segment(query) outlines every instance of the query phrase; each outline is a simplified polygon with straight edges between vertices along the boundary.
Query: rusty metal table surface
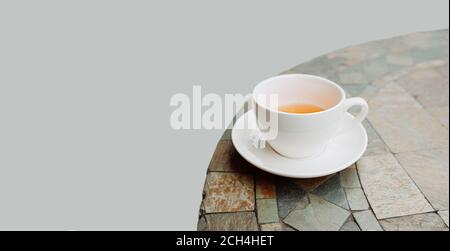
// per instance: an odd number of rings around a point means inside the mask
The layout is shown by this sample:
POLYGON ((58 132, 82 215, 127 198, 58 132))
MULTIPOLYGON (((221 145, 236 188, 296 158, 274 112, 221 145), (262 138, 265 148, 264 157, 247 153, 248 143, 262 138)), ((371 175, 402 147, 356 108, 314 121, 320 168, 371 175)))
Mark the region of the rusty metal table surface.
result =
POLYGON ((230 138, 230 130, 226 131, 218 143, 208 168, 198 222, 198 230, 339 230, 343 231, 378 230, 448 230, 449 204, 449 70, 448 62, 449 52, 448 29, 428 32, 415 33, 349 47, 318 57, 282 73, 306 73, 326 77, 341 85, 349 96, 360 96, 367 100, 371 111, 363 124, 369 136, 368 148, 362 158, 350 167, 339 173, 315 179, 292 179, 275 176, 261 171, 244 160, 235 150, 230 138))

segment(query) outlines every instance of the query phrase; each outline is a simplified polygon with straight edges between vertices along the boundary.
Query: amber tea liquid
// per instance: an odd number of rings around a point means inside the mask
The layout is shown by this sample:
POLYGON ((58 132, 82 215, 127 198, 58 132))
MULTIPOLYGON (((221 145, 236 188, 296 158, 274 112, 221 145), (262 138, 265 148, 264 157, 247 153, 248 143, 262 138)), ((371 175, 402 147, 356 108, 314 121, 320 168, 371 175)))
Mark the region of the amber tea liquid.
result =
POLYGON ((297 114, 303 114, 314 113, 324 111, 324 109, 318 106, 310 104, 298 103, 294 104, 291 104, 280 106, 278 110, 282 112, 297 114))

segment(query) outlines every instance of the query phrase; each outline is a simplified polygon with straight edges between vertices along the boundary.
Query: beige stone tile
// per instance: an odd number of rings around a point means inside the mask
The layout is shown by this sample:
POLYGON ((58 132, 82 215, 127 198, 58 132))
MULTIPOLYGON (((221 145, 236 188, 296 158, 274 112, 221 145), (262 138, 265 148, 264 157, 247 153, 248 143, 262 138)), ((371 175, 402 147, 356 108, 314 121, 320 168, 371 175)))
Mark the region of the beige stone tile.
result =
POLYGON ((425 107, 449 106, 449 96, 448 94, 449 90, 448 79, 446 79, 434 68, 428 68, 422 69, 417 67, 409 72, 409 73, 397 80, 397 83, 404 89, 421 103, 425 107))
POLYGON ((380 222, 385 231, 444 231, 448 230, 447 226, 446 226, 441 218, 435 213, 425 213, 427 214, 412 215, 382 220, 380 222))
POLYGON ((449 77, 449 64, 447 60, 446 64, 443 65, 436 68, 436 69, 444 78, 448 79, 449 77))
POLYGON ((449 226, 449 210, 442 210, 444 211, 439 211, 438 213, 443 220, 444 222, 447 226, 448 228, 449 226))
POLYGON ((427 111, 436 119, 446 128, 449 129, 449 106, 446 106, 442 107, 438 107, 428 108, 427 111))
POLYGON ((391 53, 386 56, 386 59, 388 63, 395 65, 409 66, 413 64, 413 60, 411 56, 407 53, 406 53, 400 52, 402 53, 391 53))
POLYGON ((204 206, 205 213, 224 212, 251 211, 255 209, 255 203, 254 180, 253 175, 246 174, 214 172, 207 173, 207 182, 205 191, 204 206))
POLYGON ((368 143, 365 153, 364 151, 364 156, 376 155, 381 154, 390 153, 390 151, 388 147, 383 140, 370 123, 367 119, 362 122, 362 123, 366 130, 368 138, 368 143))
POLYGON ((416 32, 418 33, 413 33, 403 36, 403 41, 408 47, 424 49, 429 48, 433 46, 432 39, 433 39, 433 35, 429 33, 423 32, 416 32))
POLYGON ((444 147, 448 146, 449 142, 448 137, 448 131, 427 112, 423 109, 421 105, 417 102, 397 84, 388 84, 379 91, 376 96, 371 99, 369 103, 370 110, 368 119, 373 126, 390 149, 395 153, 425 149, 444 147))
POLYGON ((261 231, 283 231, 282 225, 279 223, 269 223, 267 224, 262 224, 260 225, 261 231))
POLYGON ((358 172, 360 176, 361 183, 368 200, 377 218, 381 219, 421 213, 433 211, 433 209, 405 171, 403 169, 392 154, 384 154, 364 157, 359 160, 357 164, 358 172))
POLYGON ((446 149, 425 150, 414 152, 401 153, 396 155, 396 156, 400 163, 434 208, 438 210, 449 209, 449 148, 444 148, 446 149))

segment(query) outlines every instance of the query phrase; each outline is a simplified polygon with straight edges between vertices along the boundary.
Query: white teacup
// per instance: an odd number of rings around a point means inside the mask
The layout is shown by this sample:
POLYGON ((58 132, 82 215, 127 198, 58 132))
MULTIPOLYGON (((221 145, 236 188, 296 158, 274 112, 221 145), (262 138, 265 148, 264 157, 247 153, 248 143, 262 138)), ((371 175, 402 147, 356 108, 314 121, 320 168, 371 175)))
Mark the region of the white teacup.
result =
POLYGON ((347 110, 354 106, 358 106, 361 108, 358 114, 355 116, 354 123, 359 123, 364 120, 368 112, 368 106, 366 101, 361 98, 346 98, 344 90, 337 84, 329 80, 316 76, 300 74, 290 74, 272 77, 260 83, 254 88, 253 95, 258 126, 261 138, 267 141, 274 150, 280 154, 292 158, 303 158, 313 156, 322 152, 325 148, 327 144, 342 128, 342 122, 347 110), (297 103, 311 104, 325 109, 319 112, 299 114, 282 112, 278 110, 279 106, 287 105, 297 103), (267 98, 259 98, 262 96, 267 97, 271 95, 276 95, 278 100, 275 107, 267 98), (267 136, 270 129, 272 132, 271 136, 267 136), (275 127, 276 133, 272 134, 275 127), (262 117, 261 114, 267 114, 262 117), (270 119, 266 118, 268 114, 270 119))

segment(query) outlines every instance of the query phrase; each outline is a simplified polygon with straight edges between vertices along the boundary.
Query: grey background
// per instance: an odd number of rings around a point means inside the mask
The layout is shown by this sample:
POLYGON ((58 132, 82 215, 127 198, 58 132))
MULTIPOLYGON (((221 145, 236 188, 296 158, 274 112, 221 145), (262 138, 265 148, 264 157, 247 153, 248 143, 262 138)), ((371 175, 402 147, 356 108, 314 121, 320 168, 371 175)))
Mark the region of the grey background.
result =
POLYGON ((172 131, 169 125, 170 98, 173 93, 191 93, 193 85, 202 85, 204 92, 227 93, 248 93, 256 83, 304 61, 345 46, 415 31, 448 28, 448 1, 247 1, 4 1, 0 2, 0 229, 74 229, 83 230, 104 229, 194 230, 206 168, 221 132, 201 130, 172 131))

